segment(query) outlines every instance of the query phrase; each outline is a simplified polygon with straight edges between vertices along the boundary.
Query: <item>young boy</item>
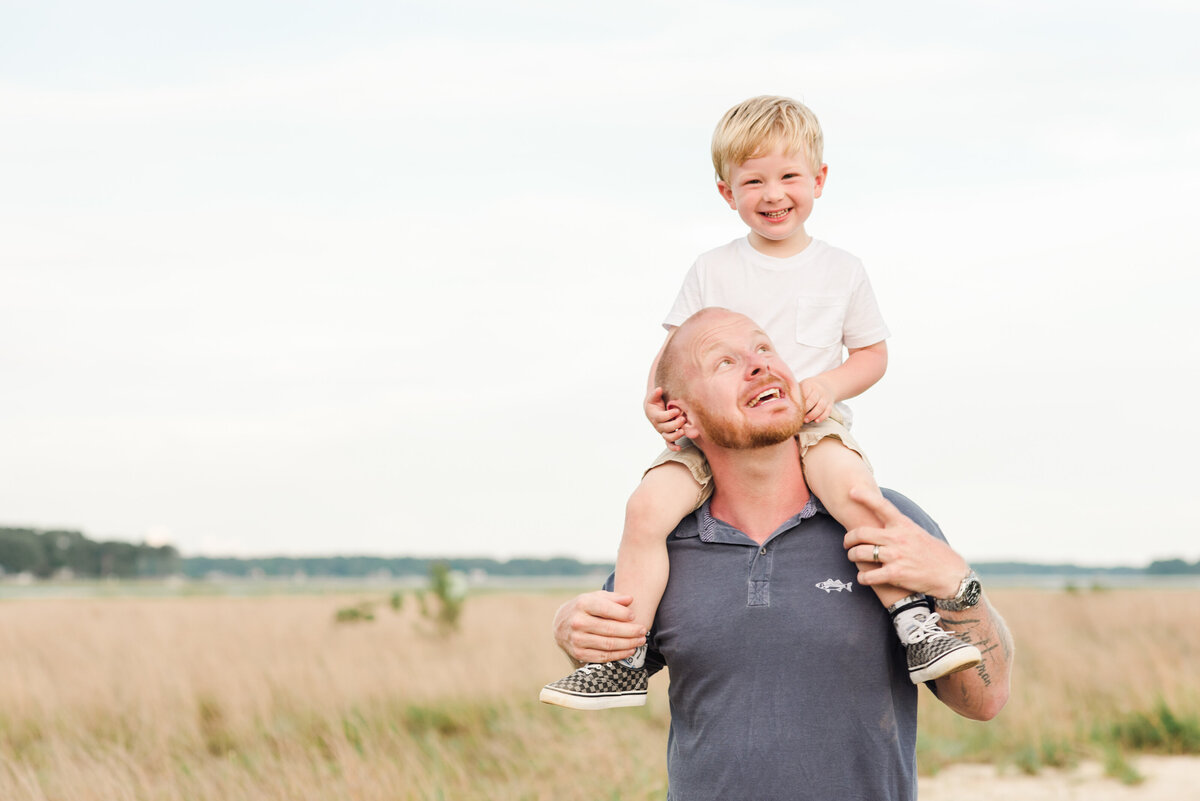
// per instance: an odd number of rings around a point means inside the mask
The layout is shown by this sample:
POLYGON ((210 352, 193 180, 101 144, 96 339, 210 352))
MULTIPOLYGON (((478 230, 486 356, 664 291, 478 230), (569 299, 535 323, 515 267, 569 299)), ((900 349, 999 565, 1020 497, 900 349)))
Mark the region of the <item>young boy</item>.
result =
MULTIPOLYGON (((749 235, 700 256, 691 269, 664 324, 668 332, 704 306, 721 306, 746 315, 764 328, 799 381, 807 414, 799 439, 805 475, 813 494, 845 529, 883 526, 871 509, 849 497, 854 486, 879 494, 866 457, 850 434, 851 412, 842 402, 872 387, 886 371, 888 332, 859 259, 809 236, 804 226, 826 182, 827 165, 822 162, 823 138, 817 119, 807 107, 786 97, 755 97, 730 109, 717 125, 711 145, 719 193, 749 228, 749 235)), ((676 409, 664 406, 661 389, 653 386, 658 357, 651 369, 645 414, 668 444, 629 499, 615 573, 615 592, 631 596, 633 618, 648 634, 668 579, 667 537, 681 519, 699 507, 712 494, 711 477, 703 454, 680 436, 684 423, 676 409)), ((980 663, 979 649, 942 630, 928 600, 898 587, 883 584, 873 589, 892 615, 898 637, 907 650, 910 679, 918 684, 980 663)), ((541 701, 582 710, 645 704, 644 646, 632 657, 612 663, 587 665, 541 689, 541 701)), ((878 564, 865 563, 858 568, 867 571, 878 564)))

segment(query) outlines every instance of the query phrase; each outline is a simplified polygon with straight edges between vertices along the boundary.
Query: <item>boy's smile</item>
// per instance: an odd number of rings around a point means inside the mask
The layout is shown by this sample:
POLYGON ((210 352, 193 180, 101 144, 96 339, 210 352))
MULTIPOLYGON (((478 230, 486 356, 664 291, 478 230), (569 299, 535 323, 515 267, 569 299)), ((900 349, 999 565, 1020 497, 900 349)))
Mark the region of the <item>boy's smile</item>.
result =
POLYGON ((783 146, 777 146, 762 156, 753 157, 729 168, 729 181, 718 181, 718 190, 750 229, 749 239, 752 246, 764 254, 780 257, 795 255, 804 249, 811 240, 803 226, 810 215, 816 198, 820 197, 827 174, 827 165, 822 165, 815 171, 805 153, 784 152, 783 146))

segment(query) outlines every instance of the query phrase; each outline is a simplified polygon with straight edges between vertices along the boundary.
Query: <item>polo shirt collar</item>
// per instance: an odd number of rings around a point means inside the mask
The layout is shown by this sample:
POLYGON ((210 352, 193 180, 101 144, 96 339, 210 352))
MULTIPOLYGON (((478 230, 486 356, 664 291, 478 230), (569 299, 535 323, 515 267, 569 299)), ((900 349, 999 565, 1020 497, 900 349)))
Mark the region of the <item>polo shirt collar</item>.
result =
MULTIPOLYGON (((711 498, 696 511, 697 523, 694 529, 690 527, 678 529, 675 536, 679 538, 699 537, 702 542, 728 544, 754 544, 746 534, 727 523, 712 516, 710 509, 711 498)), ((804 520, 811 518, 818 513, 828 514, 823 505, 811 494, 804 508, 797 514, 785 521, 768 537, 767 541, 797 526, 804 520)))

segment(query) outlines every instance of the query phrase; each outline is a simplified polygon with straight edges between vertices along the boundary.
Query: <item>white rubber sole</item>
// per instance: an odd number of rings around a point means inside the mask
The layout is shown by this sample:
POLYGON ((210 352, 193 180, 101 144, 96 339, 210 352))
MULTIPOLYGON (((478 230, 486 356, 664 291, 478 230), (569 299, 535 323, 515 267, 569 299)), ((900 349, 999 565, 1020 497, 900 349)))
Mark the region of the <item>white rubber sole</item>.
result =
POLYGON ((646 704, 646 693, 636 693, 612 695, 575 695, 545 687, 540 691, 539 700, 543 703, 579 710, 595 710, 612 708, 642 706, 646 704))
POLYGON ((937 679, 976 666, 982 662, 982 656, 978 649, 971 644, 965 647, 957 649, 944 655, 939 659, 915 672, 910 672, 910 679, 915 684, 919 684, 937 679))

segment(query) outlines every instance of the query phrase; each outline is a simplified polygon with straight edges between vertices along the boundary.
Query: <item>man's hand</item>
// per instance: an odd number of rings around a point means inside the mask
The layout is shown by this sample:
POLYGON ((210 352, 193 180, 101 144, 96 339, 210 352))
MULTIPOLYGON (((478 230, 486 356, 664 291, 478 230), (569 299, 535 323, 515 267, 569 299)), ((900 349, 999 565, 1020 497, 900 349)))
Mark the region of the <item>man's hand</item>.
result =
POLYGON ((646 397, 644 403, 644 413, 657 432, 662 435, 669 449, 675 451, 682 450, 676 442, 684 436, 683 429, 686 423, 686 418, 682 411, 676 408, 667 408, 663 399, 663 391, 661 387, 654 387, 646 397))
POLYGON ((931 535, 898 510, 894 505, 881 495, 855 488, 850 493, 851 499, 871 509, 883 524, 883 528, 861 527, 846 532, 844 543, 848 557, 861 568, 857 579, 865 586, 888 584, 943 599, 955 596, 962 579, 970 569, 965 560, 943 541, 931 535), (878 546, 878 563, 874 562, 875 546, 878 546))
POLYGON ((645 630, 634 622, 631 610, 632 597, 605 591, 596 591, 578 596, 559 607, 554 620, 554 634, 557 645, 577 664, 613 661, 631 656, 639 645, 646 644, 645 630))
POLYGON ((799 384, 805 406, 804 423, 821 422, 828 418, 837 399, 833 395, 829 386, 818 376, 806 379, 799 384))

